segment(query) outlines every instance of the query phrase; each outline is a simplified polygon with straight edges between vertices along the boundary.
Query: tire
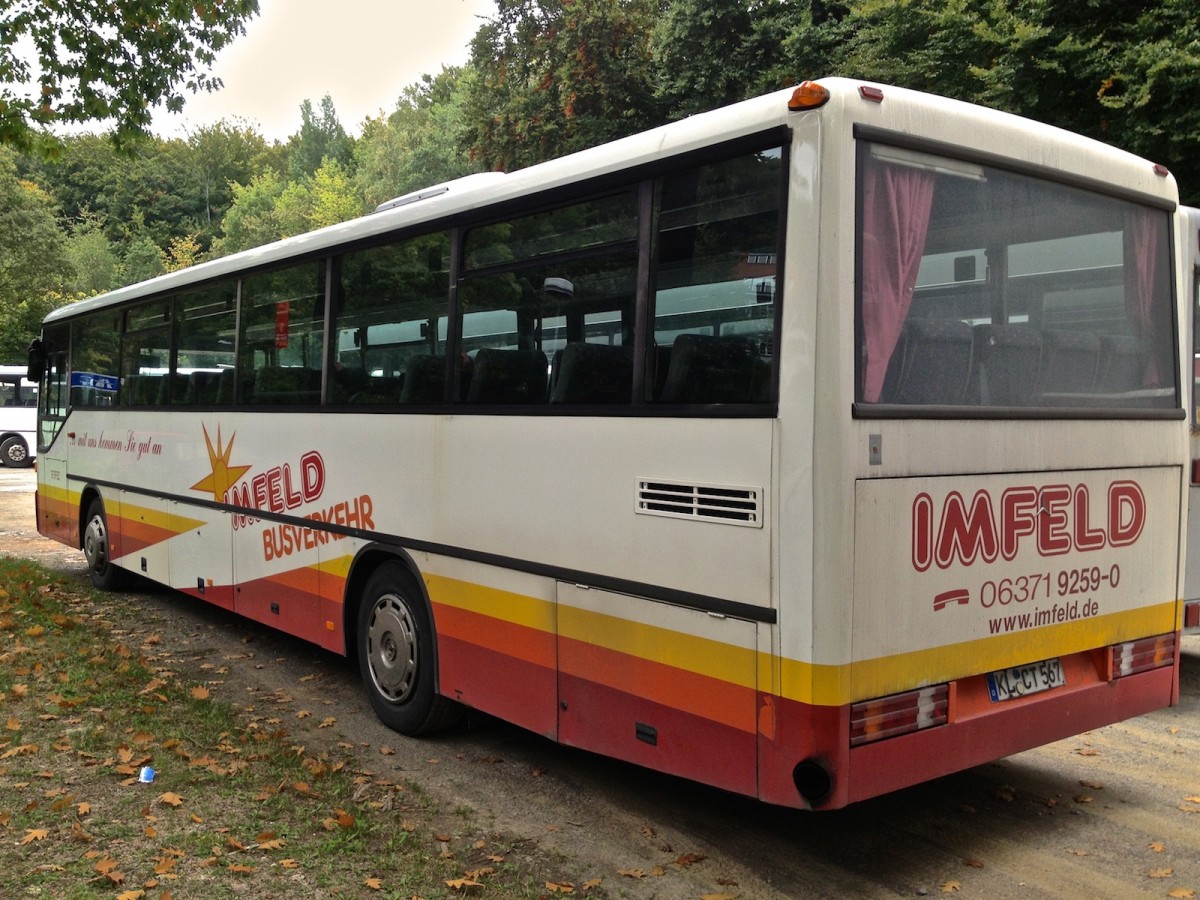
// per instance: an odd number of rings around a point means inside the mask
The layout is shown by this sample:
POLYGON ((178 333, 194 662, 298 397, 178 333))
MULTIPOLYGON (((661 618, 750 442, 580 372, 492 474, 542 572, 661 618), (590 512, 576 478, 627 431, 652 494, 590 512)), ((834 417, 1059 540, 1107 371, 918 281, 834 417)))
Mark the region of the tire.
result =
POLYGON ((89 505, 85 521, 82 543, 89 574, 93 586, 105 590, 118 590, 128 585, 131 579, 128 572, 111 562, 111 550, 106 517, 102 500, 95 498, 89 505))
POLYGON ((28 467, 32 461, 30 457, 27 444, 20 436, 11 436, 0 443, 0 461, 4 466, 13 468, 28 467))
POLYGON ((356 639, 360 673, 372 707, 382 722, 395 731, 411 736, 443 729, 460 719, 463 711, 459 705, 437 694, 435 688, 436 671, 435 637, 430 613, 424 597, 416 587, 407 569, 399 562, 385 562, 369 577, 359 605, 356 639))

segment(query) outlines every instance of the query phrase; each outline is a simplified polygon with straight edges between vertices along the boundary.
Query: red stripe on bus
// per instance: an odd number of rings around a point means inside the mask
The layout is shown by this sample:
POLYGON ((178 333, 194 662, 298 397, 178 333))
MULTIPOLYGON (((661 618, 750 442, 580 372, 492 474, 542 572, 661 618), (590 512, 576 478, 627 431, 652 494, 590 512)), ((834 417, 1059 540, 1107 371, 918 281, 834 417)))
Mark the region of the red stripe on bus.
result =
MULTIPOLYGON (((549 664, 540 664, 528 658, 538 654, 529 653, 519 656, 443 632, 438 639, 439 690, 443 695, 554 740, 557 736, 557 679, 551 654, 549 664)), ((515 626, 496 623, 497 629, 511 634, 515 626)))
MULTIPOLYGON (((708 716, 696 714, 594 681, 563 674, 560 679, 561 689, 559 721, 560 742, 750 796, 757 794, 757 754, 755 734, 721 723, 708 716)), ((747 692, 746 702, 753 708, 753 692, 747 692)), ((790 805, 795 805, 794 790, 790 805)))

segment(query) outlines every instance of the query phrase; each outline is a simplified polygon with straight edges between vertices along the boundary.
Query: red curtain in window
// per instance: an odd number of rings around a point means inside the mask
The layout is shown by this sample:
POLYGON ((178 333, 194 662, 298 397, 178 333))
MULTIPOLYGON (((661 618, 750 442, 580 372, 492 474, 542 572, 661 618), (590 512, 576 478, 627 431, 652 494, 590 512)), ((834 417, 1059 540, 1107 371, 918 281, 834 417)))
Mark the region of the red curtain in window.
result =
POLYGON ((934 188, 934 175, 919 169, 888 165, 873 160, 866 168, 863 192, 863 207, 861 287, 865 364, 863 376, 863 400, 878 403, 889 363, 910 305, 927 234, 934 188))
POLYGON ((1145 208, 1132 208, 1125 214, 1123 271, 1124 275, 1126 312, 1134 334, 1141 339, 1147 352, 1147 360, 1143 378, 1143 387, 1160 387, 1168 384, 1173 377, 1173 367, 1169 362, 1173 337, 1166 328, 1172 318, 1161 306, 1165 301, 1165 287, 1159 270, 1164 236, 1164 214, 1145 208))

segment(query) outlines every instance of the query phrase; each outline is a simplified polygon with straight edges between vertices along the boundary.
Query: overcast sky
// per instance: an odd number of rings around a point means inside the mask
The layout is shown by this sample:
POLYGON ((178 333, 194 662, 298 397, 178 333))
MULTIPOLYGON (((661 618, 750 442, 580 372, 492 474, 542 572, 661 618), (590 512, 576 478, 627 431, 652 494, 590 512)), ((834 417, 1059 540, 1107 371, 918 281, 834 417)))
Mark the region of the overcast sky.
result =
POLYGON ((301 127, 300 104, 307 98, 319 112, 321 98, 330 94, 340 122, 347 131, 358 136, 363 119, 393 110, 403 88, 427 74, 436 74, 444 66, 466 63, 470 41, 484 20, 495 15, 495 0, 260 0, 260 14, 249 22, 244 33, 219 55, 212 73, 225 84, 219 93, 185 94, 186 102, 181 115, 156 109, 152 131, 161 137, 177 137, 225 118, 239 118, 255 126, 269 140, 284 141, 301 127))

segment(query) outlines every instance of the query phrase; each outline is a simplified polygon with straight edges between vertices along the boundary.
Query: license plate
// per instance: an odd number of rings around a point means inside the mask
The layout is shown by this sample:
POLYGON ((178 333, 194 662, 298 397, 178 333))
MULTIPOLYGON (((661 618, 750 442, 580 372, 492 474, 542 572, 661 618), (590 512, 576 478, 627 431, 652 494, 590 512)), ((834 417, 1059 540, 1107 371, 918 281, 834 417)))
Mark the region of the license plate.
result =
POLYGON ((1000 702, 1060 687, 1066 683, 1060 660, 1055 658, 989 673, 986 678, 992 702, 1000 702))

